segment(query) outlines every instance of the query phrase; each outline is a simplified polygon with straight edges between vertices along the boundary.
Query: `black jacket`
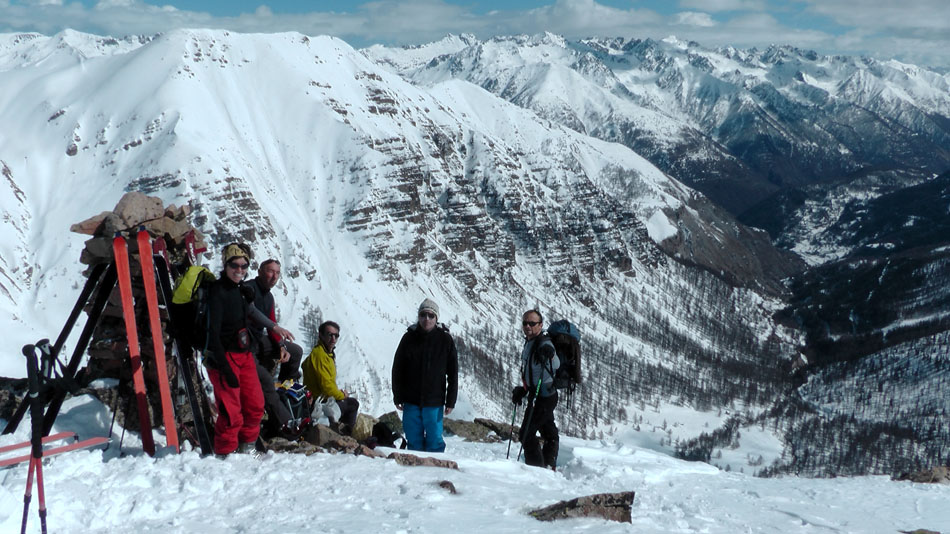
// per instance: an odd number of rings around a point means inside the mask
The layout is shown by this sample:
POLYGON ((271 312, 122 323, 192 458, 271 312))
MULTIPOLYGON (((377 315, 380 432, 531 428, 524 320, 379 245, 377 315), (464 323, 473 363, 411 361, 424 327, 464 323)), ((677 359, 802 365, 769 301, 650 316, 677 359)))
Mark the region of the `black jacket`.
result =
POLYGON ((210 288, 208 298, 209 327, 208 346, 213 353, 216 362, 225 362, 225 352, 243 352, 250 349, 240 346, 238 332, 247 328, 248 303, 241 291, 241 287, 223 275, 210 288))
POLYGON ((458 386, 458 357, 455 343, 447 328, 443 324, 426 333, 417 324, 410 326, 402 338, 394 356, 392 375, 394 404, 413 404, 425 407, 443 406, 454 409, 457 398, 458 386))

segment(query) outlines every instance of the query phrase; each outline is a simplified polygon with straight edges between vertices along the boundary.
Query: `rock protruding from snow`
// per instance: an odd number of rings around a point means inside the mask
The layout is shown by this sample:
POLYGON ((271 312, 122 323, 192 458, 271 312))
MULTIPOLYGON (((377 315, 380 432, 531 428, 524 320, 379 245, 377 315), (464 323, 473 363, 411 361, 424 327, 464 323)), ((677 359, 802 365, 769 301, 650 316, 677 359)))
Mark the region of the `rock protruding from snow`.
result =
POLYGON ((459 469, 458 464, 454 461, 441 459, 430 457, 421 457, 406 453, 392 452, 387 458, 394 460, 397 464, 405 466, 422 466, 439 467, 457 470, 459 469))
POLYGON ((914 473, 905 473, 896 478, 898 480, 905 480, 920 483, 931 483, 950 484, 950 467, 946 466, 940 466, 914 473))
POLYGON ((551 521, 561 519, 585 517, 597 517, 613 521, 631 523, 632 521, 631 510, 635 492, 625 492, 597 494, 573 499, 568 501, 562 501, 553 505, 531 511, 530 515, 542 521, 551 521))
MULTIPOLYGON (((149 196, 139 192, 129 192, 122 197, 112 211, 106 211, 71 226, 71 231, 93 236, 86 242, 79 261, 87 266, 111 262, 113 258, 112 241, 117 234, 126 236, 130 255, 129 263, 134 299, 134 310, 138 325, 149 324, 136 236, 138 228, 145 228, 152 238, 163 237, 171 266, 187 264, 186 236, 193 232, 197 252, 206 248, 203 236, 189 221, 192 210, 188 205, 177 207, 173 205, 165 206, 161 198, 149 196)), ((90 358, 86 367, 80 373, 82 384, 98 378, 119 378, 118 396, 126 398, 133 394, 128 359, 128 342, 118 288, 114 287, 92 336, 88 349, 90 358)), ((145 369, 146 390, 151 407, 152 425, 160 424, 161 407, 157 377, 159 373, 166 373, 174 384, 178 371, 174 358, 166 358, 166 369, 156 369, 154 350, 149 329, 139 326, 139 347, 145 369)), ((116 402, 117 422, 127 428, 139 428, 138 415, 135 410, 126 410, 130 403, 116 402)), ((166 355, 172 354, 172 340, 169 334, 169 316, 160 312, 166 355)), ((193 424, 190 406, 185 403, 175 408, 181 421, 193 424)), ((202 395, 204 390, 199 387, 198 394, 202 395)), ((198 384, 196 375, 193 379, 198 384)))

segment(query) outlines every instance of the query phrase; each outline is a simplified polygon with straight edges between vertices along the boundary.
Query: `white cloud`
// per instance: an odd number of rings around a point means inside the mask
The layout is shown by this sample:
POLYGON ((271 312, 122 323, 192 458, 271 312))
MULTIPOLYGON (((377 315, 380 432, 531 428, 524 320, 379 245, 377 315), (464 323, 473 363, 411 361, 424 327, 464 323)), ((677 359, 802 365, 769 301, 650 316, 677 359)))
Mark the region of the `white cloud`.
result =
POLYGON ((708 13, 694 12, 680 12, 675 15, 674 18, 675 23, 689 26, 706 27, 712 27, 716 25, 716 23, 708 13))
POLYGON ((680 0, 679 7, 686 9, 694 9, 706 12, 739 11, 763 11, 766 7, 764 1, 760 0, 680 0))
POLYGON ((798 0, 807 4, 807 11, 829 17, 842 26, 868 30, 906 30, 915 31, 946 30, 950 29, 950 2, 945 0, 798 0))

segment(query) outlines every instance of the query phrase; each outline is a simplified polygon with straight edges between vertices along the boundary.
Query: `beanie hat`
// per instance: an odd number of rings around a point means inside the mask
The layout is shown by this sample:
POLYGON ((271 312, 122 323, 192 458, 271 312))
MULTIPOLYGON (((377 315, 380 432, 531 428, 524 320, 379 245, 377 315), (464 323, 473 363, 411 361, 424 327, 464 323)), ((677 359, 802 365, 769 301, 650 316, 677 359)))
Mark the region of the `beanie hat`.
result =
POLYGON ((250 263, 250 250, 248 246, 242 243, 233 243, 228 245, 224 248, 223 255, 225 259, 224 263, 226 264, 234 259, 234 258, 241 257, 245 258, 250 263))
POLYGON ((424 311, 429 311, 433 313, 438 317, 439 315, 439 309, 437 304, 432 300, 427 298, 419 305, 419 313, 422 313, 424 311))

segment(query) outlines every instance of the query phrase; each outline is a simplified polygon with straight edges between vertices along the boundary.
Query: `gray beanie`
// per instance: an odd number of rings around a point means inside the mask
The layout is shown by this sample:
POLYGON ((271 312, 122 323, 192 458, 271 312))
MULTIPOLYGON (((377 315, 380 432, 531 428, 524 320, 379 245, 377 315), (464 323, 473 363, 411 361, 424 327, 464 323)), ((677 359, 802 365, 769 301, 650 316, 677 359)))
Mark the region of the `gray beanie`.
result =
POLYGON ((418 312, 421 313, 424 311, 430 311, 438 317, 439 315, 439 309, 437 304, 432 300, 427 298, 420 304, 418 312))

